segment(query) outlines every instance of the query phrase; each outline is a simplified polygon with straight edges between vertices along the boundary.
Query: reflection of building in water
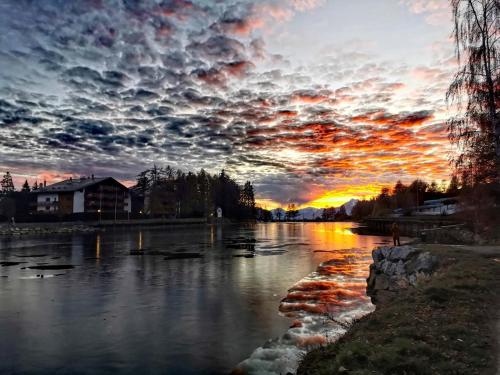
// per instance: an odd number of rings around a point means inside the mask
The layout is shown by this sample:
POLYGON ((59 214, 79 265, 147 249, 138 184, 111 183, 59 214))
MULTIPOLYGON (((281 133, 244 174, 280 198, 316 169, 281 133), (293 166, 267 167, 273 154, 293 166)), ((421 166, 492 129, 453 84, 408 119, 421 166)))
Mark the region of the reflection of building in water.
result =
POLYGON ((142 250, 143 246, 143 235, 142 231, 139 231, 138 244, 138 249, 141 250, 142 250))
POLYGON ((223 236, 222 231, 222 225, 217 225, 217 241, 222 241, 223 236))

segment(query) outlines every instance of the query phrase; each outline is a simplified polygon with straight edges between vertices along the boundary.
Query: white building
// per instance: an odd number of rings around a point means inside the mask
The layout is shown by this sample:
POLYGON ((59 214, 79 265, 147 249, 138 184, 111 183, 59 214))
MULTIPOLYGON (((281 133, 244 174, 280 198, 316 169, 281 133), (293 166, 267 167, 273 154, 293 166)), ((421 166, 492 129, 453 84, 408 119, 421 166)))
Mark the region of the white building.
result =
POLYGON ((36 211, 39 213, 78 214, 83 213, 116 213, 131 212, 131 197, 129 189, 112 177, 97 178, 93 176, 91 177, 84 177, 77 179, 70 179, 43 187, 33 192, 37 195, 36 204, 36 211))

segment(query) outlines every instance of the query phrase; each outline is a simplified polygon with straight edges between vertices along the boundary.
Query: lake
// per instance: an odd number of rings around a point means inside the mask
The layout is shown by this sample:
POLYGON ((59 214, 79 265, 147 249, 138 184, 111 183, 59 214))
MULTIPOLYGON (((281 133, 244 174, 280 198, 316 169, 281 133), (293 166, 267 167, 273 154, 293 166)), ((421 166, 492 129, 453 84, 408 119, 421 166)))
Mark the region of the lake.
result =
POLYGON ((99 233, 0 239, 0 266, 0 373, 92 374, 105 373, 136 374, 227 374, 236 368, 235 373, 272 374, 295 370, 301 352, 335 338, 346 330, 345 323, 372 310, 372 306, 365 294, 366 282, 372 247, 388 242, 388 237, 355 235, 348 229, 357 225, 352 223, 270 223, 241 226, 170 226, 159 228, 123 228, 99 233), (33 269, 28 267, 45 268, 59 264, 61 269, 33 269))

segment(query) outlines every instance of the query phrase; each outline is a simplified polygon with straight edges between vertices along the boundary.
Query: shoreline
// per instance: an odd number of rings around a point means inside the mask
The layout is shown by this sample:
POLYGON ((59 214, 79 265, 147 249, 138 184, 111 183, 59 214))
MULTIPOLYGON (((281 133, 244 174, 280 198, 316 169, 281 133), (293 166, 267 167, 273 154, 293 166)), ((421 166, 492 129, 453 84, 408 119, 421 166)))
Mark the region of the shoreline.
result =
POLYGON ((204 218, 188 218, 184 219, 142 219, 122 220, 82 221, 26 223, 6 224, 0 224, 0 237, 37 235, 44 234, 84 233, 101 231, 105 231, 108 228, 115 228, 153 226, 172 226, 195 225, 212 225, 204 218))
POLYGON ((356 322, 345 335, 335 342, 309 352, 300 364, 296 375, 350 374, 385 374, 396 373, 419 374, 451 374, 462 373, 483 375, 494 374, 500 369, 500 359, 498 338, 500 331, 500 318, 497 311, 500 306, 500 296, 494 292, 500 290, 500 246, 483 246, 428 244, 418 243, 411 246, 422 252, 428 252, 438 260, 439 266, 431 276, 418 281, 415 286, 397 290, 390 298, 383 298, 376 302, 376 310, 356 322))

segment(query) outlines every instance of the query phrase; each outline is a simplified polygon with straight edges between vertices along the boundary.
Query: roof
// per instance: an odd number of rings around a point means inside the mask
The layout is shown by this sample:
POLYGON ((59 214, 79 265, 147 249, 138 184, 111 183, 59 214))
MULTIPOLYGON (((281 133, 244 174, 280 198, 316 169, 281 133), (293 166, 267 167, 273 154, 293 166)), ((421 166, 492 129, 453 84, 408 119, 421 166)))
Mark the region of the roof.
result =
POLYGON ((458 197, 450 197, 446 198, 436 199, 430 200, 426 200, 424 201, 424 205, 428 205, 445 204, 450 204, 457 203, 458 201, 458 197))
POLYGON ((112 177, 103 177, 99 178, 95 177, 83 177, 85 178, 74 179, 70 179, 66 180, 38 189, 33 192, 38 193, 44 193, 67 192, 71 192, 83 189, 90 186, 97 184, 106 180, 111 179, 118 183, 121 185, 123 185, 112 177))

